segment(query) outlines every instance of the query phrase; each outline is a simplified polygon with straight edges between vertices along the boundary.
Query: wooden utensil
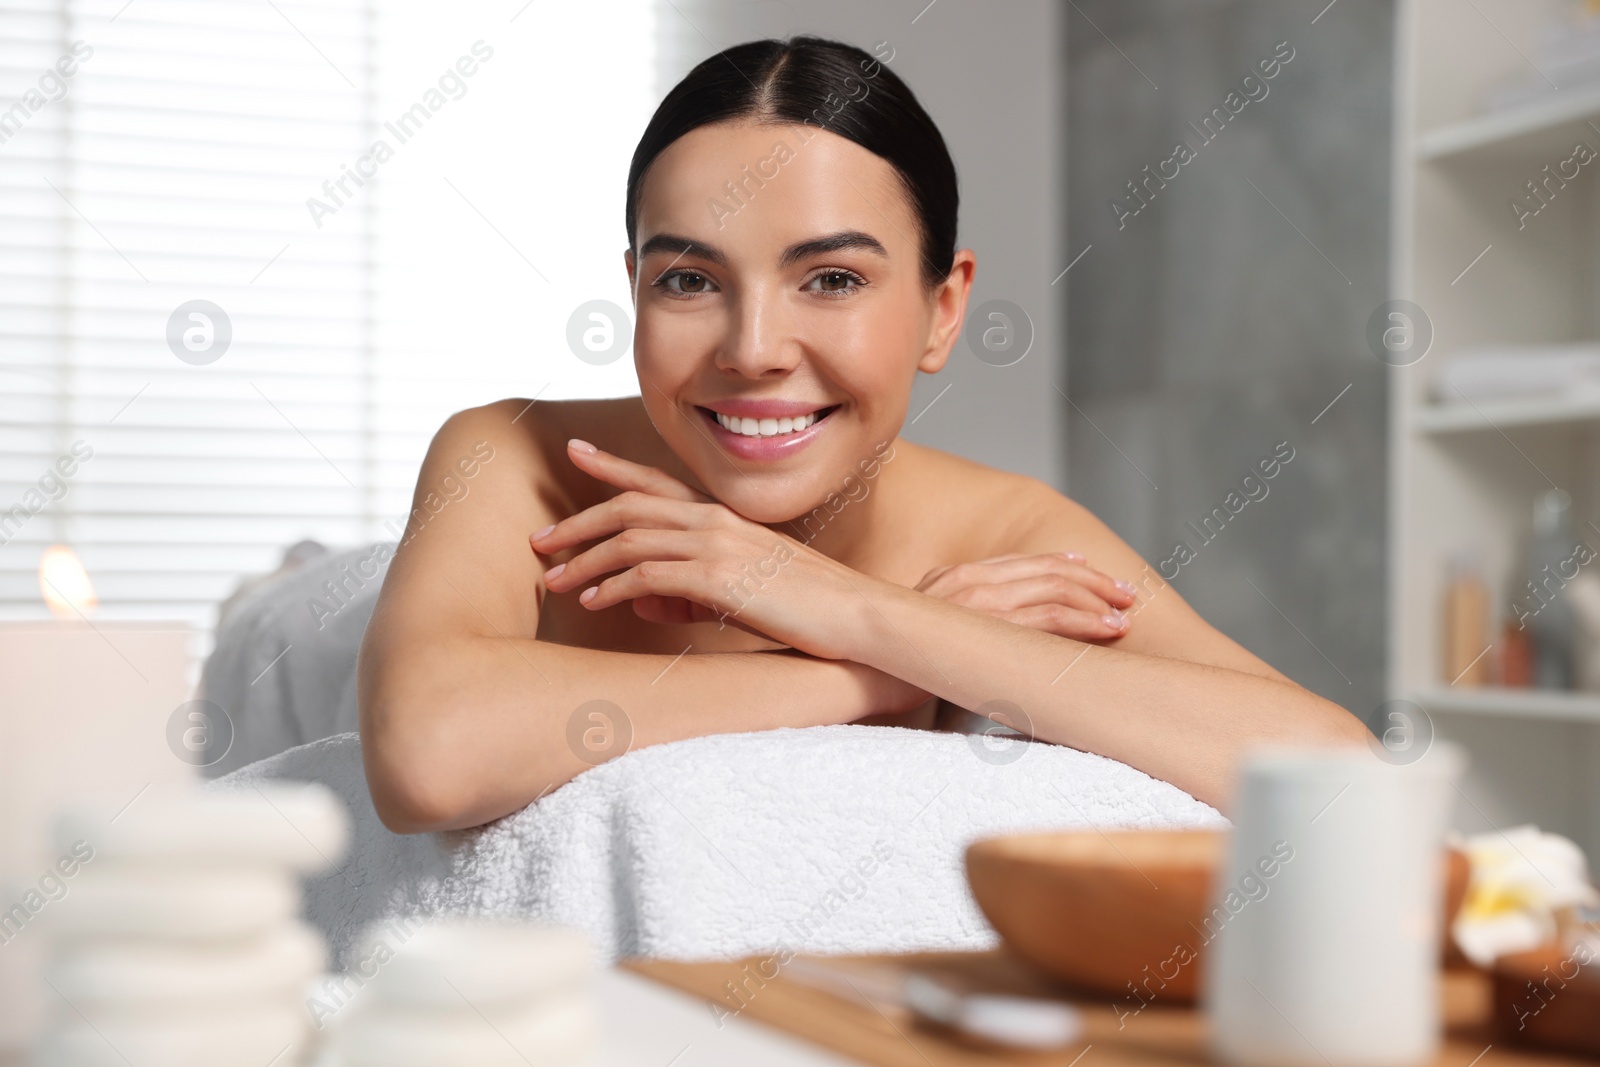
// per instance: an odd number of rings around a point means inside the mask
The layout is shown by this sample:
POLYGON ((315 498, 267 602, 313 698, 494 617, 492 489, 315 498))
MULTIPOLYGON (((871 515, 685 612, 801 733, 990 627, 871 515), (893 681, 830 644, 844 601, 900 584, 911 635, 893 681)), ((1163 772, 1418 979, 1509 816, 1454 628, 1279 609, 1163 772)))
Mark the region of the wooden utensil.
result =
POLYGON ((1494 1023, 1502 1041, 1533 1047, 1600 1055, 1600 961, 1586 943, 1573 951, 1554 946, 1499 957, 1493 968, 1494 1023))

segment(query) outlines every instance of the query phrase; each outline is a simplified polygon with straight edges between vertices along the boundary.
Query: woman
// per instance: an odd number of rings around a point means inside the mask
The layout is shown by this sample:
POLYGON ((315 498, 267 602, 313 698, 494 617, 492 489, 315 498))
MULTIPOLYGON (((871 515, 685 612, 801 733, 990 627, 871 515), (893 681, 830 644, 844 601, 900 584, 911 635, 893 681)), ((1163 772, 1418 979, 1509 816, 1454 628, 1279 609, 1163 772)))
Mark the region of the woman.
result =
POLYGON ((634 354, 643 397, 571 402, 504 401, 454 414, 437 433, 420 473, 414 516, 390 569, 360 654, 360 720, 368 780, 380 818, 400 833, 473 826, 518 810, 599 760, 634 747, 714 733, 857 722, 935 727, 938 708, 1011 710, 1008 728, 1124 761, 1222 808, 1244 748, 1260 742, 1359 743, 1369 735, 1350 713, 1298 686, 1207 624, 1103 522, 1044 483, 899 440, 915 375, 940 371, 961 331, 976 264, 971 250, 956 250, 957 179, 941 135, 908 89, 879 58, 839 42, 803 37, 743 44, 702 62, 665 98, 642 137, 629 172, 625 263, 635 302, 634 354), (426 502, 471 470, 470 489, 435 509, 426 502))

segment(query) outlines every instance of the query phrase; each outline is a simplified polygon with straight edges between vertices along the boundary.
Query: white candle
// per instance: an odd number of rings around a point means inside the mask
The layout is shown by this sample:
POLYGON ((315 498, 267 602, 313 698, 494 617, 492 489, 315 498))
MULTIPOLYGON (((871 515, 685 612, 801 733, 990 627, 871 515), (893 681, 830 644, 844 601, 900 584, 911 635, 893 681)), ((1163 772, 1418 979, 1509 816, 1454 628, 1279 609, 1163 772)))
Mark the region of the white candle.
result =
POLYGON ((44 931, 38 928, 56 902, 71 894, 72 878, 84 866, 81 856, 59 856, 49 845, 48 828, 55 811, 69 801, 105 797, 107 824, 148 786, 195 781, 196 768, 176 755, 168 741, 168 722, 188 697, 189 628, 180 623, 126 623, 82 619, 0 624, 0 1005, 0 1063, 32 1041, 49 991, 38 978, 44 931))

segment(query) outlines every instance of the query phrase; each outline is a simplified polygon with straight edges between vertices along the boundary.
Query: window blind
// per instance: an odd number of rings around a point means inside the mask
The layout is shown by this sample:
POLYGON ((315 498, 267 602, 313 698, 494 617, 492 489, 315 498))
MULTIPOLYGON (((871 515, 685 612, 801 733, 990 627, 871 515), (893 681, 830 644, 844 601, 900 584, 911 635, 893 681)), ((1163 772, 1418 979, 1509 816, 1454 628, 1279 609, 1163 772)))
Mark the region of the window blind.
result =
POLYGON ((653 11, 650 5, 589 5, 557 12, 519 2, 383 8, 361 0, 0 0, 0 617, 44 616, 35 570, 42 550, 58 542, 75 548, 96 586, 102 618, 179 619, 195 626, 203 655, 218 605, 244 576, 272 571, 288 544, 309 537, 338 550, 400 529, 427 440, 449 412, 504 396, 593 396, 637 393, 629 358, 596 367, 567 350, 566 320, 581 303, 602 298, 628 308, 621 217, 628 154, 652 107, 653 11))

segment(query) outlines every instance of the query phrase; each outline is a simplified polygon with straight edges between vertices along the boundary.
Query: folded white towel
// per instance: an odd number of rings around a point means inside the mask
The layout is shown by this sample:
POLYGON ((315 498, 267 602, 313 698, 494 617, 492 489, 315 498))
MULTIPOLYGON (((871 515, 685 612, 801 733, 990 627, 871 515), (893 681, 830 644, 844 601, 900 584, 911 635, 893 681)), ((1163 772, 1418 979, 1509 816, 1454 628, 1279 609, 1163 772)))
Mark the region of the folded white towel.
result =
POLYGON ((217 779, 207 789, 231 789, 279 778, 322 781, 350 804, 353 827, 348 863, 307 887, 308 919, 323 929, 341 967, 366 923, 390 918, 465 915, 529 917, 575 926, 589 934, 603 959, 637 955, 684 959, 731 957, 780 950, 849 953, 988 948, 998 943, 970 896, 964 877, 964 849, 974 839, 1008 832, 1081 827, 1218 828, 1230 825, 1216 810, 1174 787, 1119 762, 1057 745, 1031 742, 999 759, 975 736, 895 728, 846 725, 710 736, 644 748, 602 764, 518 812, 472 830, 420 835, 393 835, 377 821, 365 783, 357 734, 343 734, 290 750, 217 779))
POLYGON ((1442 403, 1460 402, 1463 396, 1471 400, 1490 400, 1522 396, 1577 392, 1600 392, 1600 344, 1567 344, 1561 345, 1488 346, 1464 349, 1442 366, 1434 382, 1434 397, 1442 403))

